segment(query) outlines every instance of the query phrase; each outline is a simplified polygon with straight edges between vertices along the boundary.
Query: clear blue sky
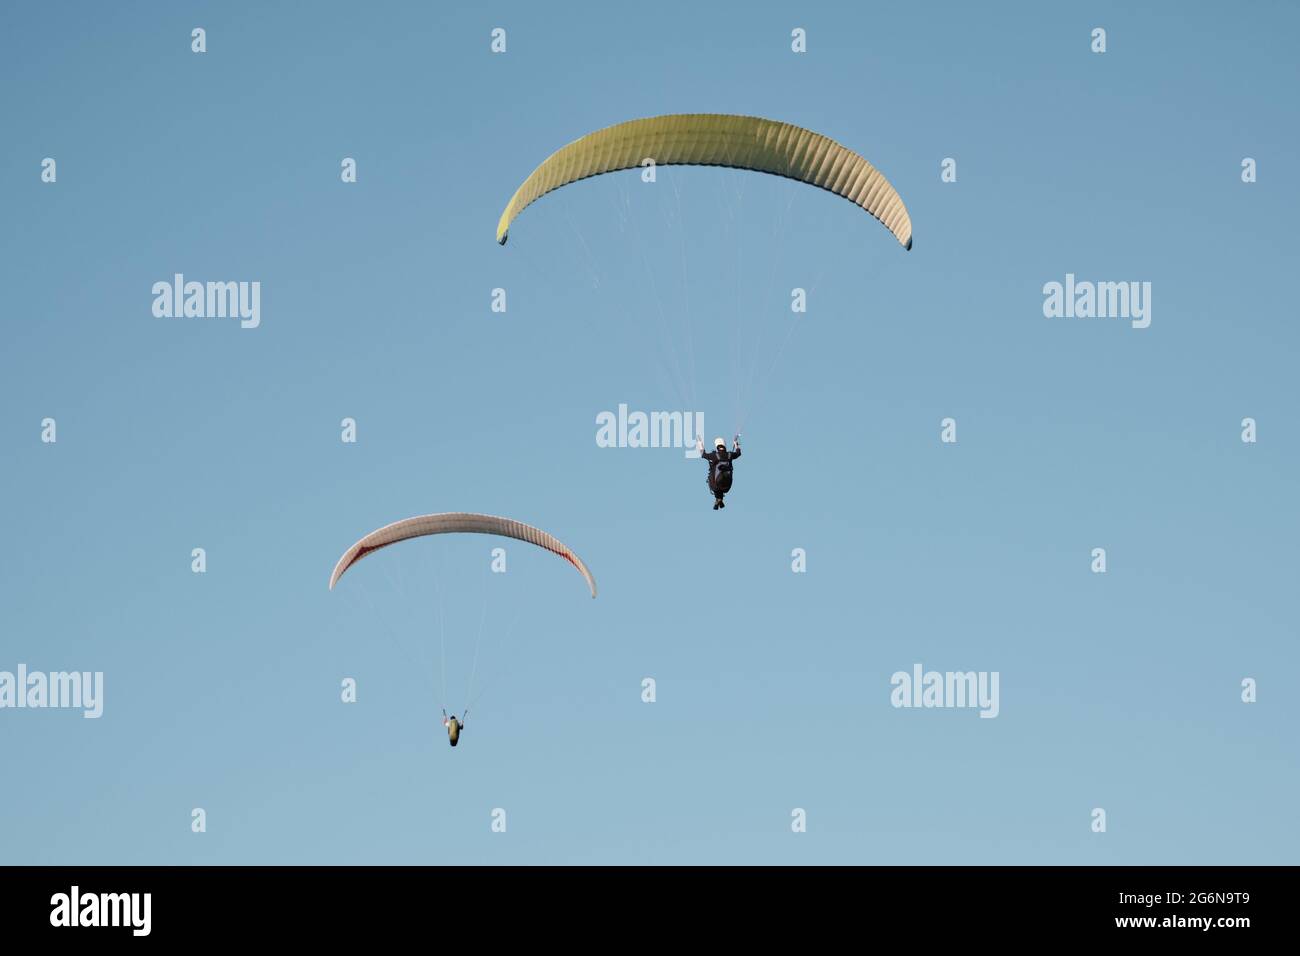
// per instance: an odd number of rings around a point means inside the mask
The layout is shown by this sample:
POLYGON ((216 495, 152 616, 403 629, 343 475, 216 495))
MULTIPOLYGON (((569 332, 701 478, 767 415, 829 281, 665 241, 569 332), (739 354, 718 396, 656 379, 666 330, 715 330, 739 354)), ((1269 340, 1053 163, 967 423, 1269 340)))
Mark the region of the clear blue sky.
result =
POLYGON ((658 4, 553 16, 538 4, 25 4, 0 11, 4 321, 0 398, 3 460, 0 669, 103 670, 106 714, 0 710, 0 863, 1296 863, 1297 837, 1296 411, 1297 11, 1293 4, 915 4, 658 4), (498 215, 518 183, 555 147, 620 119, 684 111, 759 114, 821 131, 868 156, 901 191, 915 223, 912 253, 843 200, 782 180, 715 169, 669 169, 652 188, 629 172, 570 187, 524 212, 504 249, 492 241, 498 215), (365 559, 332 594, 325 585, 338 554, 369 529, 412 514, 453 510, 502 513, 549 529, 588 561, 602 589, 596 602, 562 561, 513 546, 507 575, 489 575, 486 537, 417 542, 365 559), (635 409, 703 409, 710 432, 729 435, 743 412, 746 451, 726 512, 712 513, 701 466, 675 451, 596 448, 594 416, 623 402, 635 409), (193 279, 261 281, 262 327, 152 317, 150 286, 178 271, 193 279), (891 708, 889 676, 919 662, 929 669, 1000 671, 1001 716, 891 708), (1066 276, 1153 283, 1152 325, 1043 318, 1041 287, 1066 276), (442 607, 448 707, 463 708, 482 622, 477 703, 461 747, 451 751, 439 723, 442 607), (776 370, 739 410, 735 389, 755 360, 776 370), (794 286, 810 289, 810 309, 782 349, 794 286), (359 704, 339 703, 339 680, 359 681, 359 704), (489 53, 489 30, 507 29, 508 53, 489 53), (338 441, 343 417, 359 421, 358 444, 338 441), (790 53, 791 28, 808 30, 808 54, 790 53), (1107 28, 1109 53, 1088 51, 1094 26, 1107 28), (342 158, 357 158, 359 183, 339 182, 342 158), (1107 548, 1109 572, 1089 573, 1092 548, 1107 548), (1259 703, 1239 702, 1242 678, 1259 681, 1259 703), (1259 161, 1259 183, 1239 182, 1244 156, 1259 161), (42 158, 58 160, 58 184, 39 182, 42 158), (938 442, 945 416, 958 420, 958 444, 938 442), (58 419, 57 445, 39 442, 44 417, 58 419), (192 807, 208 811, 208 833, 189 832, 192 807), (488 311, 492 288, 507 289, 508 313, 488 311), (1108 833, 1089 831, 1092 807, 1107 809, 1108 833), (1238 438, 1245 416, 1259 421, 1257 445, 1238 438), (489 832, 492 808, 508 811, 508 833, 489 832), (808 811, 808 833, 789 832, 793 807, 808 811), (194 26, 207 29, 207 54, 189 52, 194 26), (958 160, 958 183, 939 182, 944 157, 958 160), (207 549, 208 573, 190 573, 193 547, 207 549), (790 573, 794 547, 807 549, 808 573, 790 573), (645 676, 658 680, 658 703, 640 702, 645 676))

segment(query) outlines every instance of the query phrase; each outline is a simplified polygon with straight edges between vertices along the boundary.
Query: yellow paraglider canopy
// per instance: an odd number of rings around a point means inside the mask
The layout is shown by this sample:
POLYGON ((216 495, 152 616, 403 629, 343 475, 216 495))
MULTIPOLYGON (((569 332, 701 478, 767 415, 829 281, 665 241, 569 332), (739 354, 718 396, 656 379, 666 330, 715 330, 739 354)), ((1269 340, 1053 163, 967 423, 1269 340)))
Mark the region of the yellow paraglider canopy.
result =
POLYGON ((514 194, 499 219, 496 241, 504 245, 512 222, 526 207, 549 192, 576 181, 609 172, 639 167, 648 159, 656 165, 707 165, 739 168, 788 177, 830 191, 858 205, 884 224, 907 250, 913 243, 910 217, 896 189, 865 158, 829 138, 791 124, 755 117, 718 114, 678 114, 629 121, 594 132, 566 145, 539 165, 514 194))

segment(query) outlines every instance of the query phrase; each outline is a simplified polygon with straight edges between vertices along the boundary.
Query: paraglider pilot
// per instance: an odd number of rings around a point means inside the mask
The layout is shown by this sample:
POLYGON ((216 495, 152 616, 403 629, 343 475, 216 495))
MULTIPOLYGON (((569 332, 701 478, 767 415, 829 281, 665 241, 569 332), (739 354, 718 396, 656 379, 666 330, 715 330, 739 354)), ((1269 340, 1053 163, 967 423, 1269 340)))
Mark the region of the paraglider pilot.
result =
POLYGON ((714 452, 705 452, 702 437, 697 436, 697 449, 703 459, 709 462, 708 485, 715 498, 713 510, 725 508, 724 496, 731 490, 733 479, 733 461, 741 456, 741 449, 739 443, 739 434, 733 438, 733 448, 729 453, 723 438, 719 437, 714 440, 714 452))
MULTIPOLYGON (((450 745, 453 747, 457 746, 460 734, 464 726, 464 721, 458 720, 454 713, 449 719, 444 709, 443 714, 443 724, 447 730, 450 745)), ((466 711, 466 719, 468 715, 466 711)))

